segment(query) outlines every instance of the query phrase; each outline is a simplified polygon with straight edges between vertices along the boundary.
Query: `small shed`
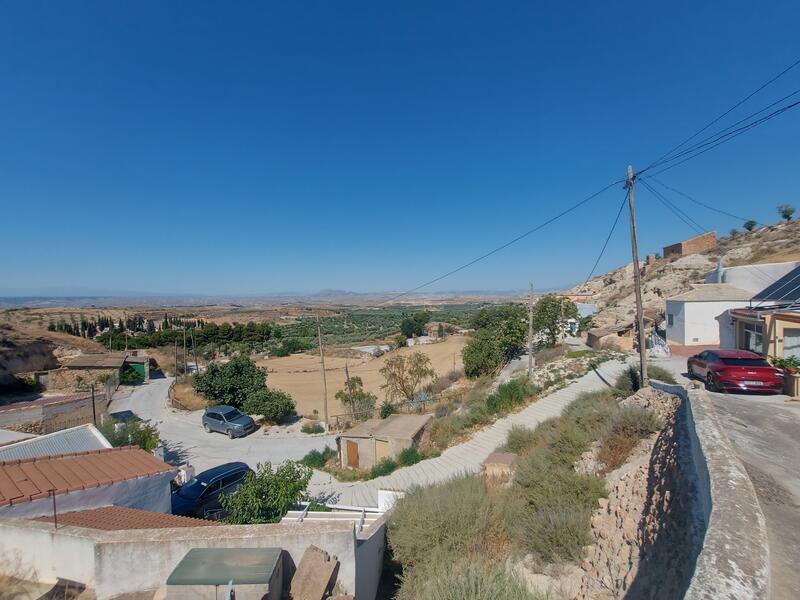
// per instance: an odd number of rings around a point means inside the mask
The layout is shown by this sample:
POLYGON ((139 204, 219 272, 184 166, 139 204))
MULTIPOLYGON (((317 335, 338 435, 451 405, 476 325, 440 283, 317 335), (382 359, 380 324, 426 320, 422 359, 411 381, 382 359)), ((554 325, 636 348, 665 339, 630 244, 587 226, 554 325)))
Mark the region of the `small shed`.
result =
POLYGON ((228 590, 233 588, 236 600, 280 600, 282 596, 282 550, 278 548, 194 548, 189 551, 171 573, 166 582, 167 600, 215 600, 227 597, 228 590))
POLYGON ((689 291, 667 299, 665 312, 667 321, 666 332, 667 342, 680 345, 715 345, 720 343, 719 325, 716 318, 730 309, 742 308, 748 305, 753 294, 746 290, 724 283, 693 284, 689 291))
POLYGON ((434 415, 408 415, 394 414, 385 419, 370 419, 341 434, 337 439, 341 464, 352 469, 369 469, 385 458, 394 458, 403 450, 410 447, 419 447, 428 425, 434 415))
POLYGON ((135 370, 142 380, 148 381, 150 377, 151 358, 148 356, 130 355, 125 358, 125 364, 128 365, 135 370))
POLYGON ((633 348, 633 335, 634 327, 633 323, 625 323, 607 327, 597 328, 590 329, 587 333, 587 345, 596 350, 609 349, 613 349, 623 351, 631 351, 633 348))

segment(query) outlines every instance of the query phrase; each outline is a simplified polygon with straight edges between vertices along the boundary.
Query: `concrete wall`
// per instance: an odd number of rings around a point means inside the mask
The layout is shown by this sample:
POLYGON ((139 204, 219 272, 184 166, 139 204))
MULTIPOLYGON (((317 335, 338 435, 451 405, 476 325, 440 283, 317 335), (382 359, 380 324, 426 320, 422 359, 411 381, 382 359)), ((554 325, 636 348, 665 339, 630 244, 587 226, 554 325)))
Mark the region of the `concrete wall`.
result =
POLYGON ((719 323, 716 318, 729 309, 746 307, 750 303, 743 301, 708 302, 684 302, 666 300, 666 315, 673 314, 673 325, 669 326, 669 317, 667 317, 667 341, 682 345, 710 345, 720 343, 720 336, 719 323))
POLYGON ((358 568, 359 600, 373 600, 380 572, 384 542, 384 525, 381 519, 357 538, 352 521, 310 522, 291 524, 239 525, 122 531, 104 531, 61 526, 56 532, 51 523, 1 519, 0 524, 0 557, 16 555, 20 560, 20 567, 35 570, 42 582, 55 582, 58 577, 79 581, 94 589, 100 600, 121 594, 159 588, 191 548, 230 548, 275 547, 285 550, 283 566, 284 579, 288 583, 308 546, 314 544, 340 560, 338 579, 341 588, 351 594, 356 592, 356 574, 358 568))
POLYGON ((358 534, 356 538, 356 581, 355 594, 356 598, 371 600, 375 598, 382 571, 385 546, 385 518, 381 517, 371 525, 367 531, 358 534))
POLYGON ((727 283, 739 288, 756 293, 760 292, 772 283, 793 269, 800 265, 800 261, 792 261, 790 262, 736 266, 713 270, 706 275, 705 279, 706 283, 727 283))
POLYGON ((703 546, 697 558, 694 572, 685 597, 688 600, 707 600, 727 598, 767 599, 769 589, 769 549, 764 516, 757 499, 753 485, 722 427, 710 399, 704 390, 692 388, 688 391, 680 386, 660 384, 655 381, 654 386, 682 397, 688 413, 684 428, 694 473, 693 510, 707 525, 703 546))
MULTIPOLYGON (((156 512, 167 513, 171 512, 170 481, 177 471, 170 471, 165 473, 148 477, 128 480, 100 487, 73 491, 55 496, 57 513, 61 513, 113 505, 123 506, 156 512)), ((0 507, 0 518, 12 518, 25 519, 42 516, 53 517, 53 500, 51 496, 28 502, 0 507)))
POLYGON ((38 401, 32 402, 21 402, 6 410, 0 411, 0 428, 39 434, 45 434, 92 422, 95 413, 99 424, 107 409, 106 394, 98 391, 95 395, 95 412, 92 411, 92 402, 90 397, 61 402, 43 403, 38 401))

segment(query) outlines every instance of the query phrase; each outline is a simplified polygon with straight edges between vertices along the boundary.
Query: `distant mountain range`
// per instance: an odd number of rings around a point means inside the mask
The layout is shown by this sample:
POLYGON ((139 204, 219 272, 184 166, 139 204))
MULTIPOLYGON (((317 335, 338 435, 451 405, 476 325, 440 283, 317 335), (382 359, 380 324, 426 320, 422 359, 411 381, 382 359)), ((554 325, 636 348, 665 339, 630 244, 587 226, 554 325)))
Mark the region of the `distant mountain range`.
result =
POLYGON ((303 303, 372 305, 385 302, 399 304, 441 302, 508 300, 527 296, 526 290, 510 290, 498 291, 476 290, 425 292, 417 292, 400 296, 401 292, 358 292, 328 289, 313 293, 293 293, 289 292, 257 295, 136 295, 30 296, 0 297, 0 309, 26 308, 73 307, 104 307, 109 308, 131 306, 172 307, 244 306, 251 307, 303 303))

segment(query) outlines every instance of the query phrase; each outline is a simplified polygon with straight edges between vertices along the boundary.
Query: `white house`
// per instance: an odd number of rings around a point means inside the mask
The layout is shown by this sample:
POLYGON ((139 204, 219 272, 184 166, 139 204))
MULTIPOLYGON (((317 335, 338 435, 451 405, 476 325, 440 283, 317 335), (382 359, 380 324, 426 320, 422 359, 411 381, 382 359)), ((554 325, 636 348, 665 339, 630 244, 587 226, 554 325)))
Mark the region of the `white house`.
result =
POLYGON ((754 293, 728 284, 693 284, 689 291, 666 300, 666 338, 668 343, 683 345, 716 345, 720 343, 718 316, 730 309, 747 307, 754 293))

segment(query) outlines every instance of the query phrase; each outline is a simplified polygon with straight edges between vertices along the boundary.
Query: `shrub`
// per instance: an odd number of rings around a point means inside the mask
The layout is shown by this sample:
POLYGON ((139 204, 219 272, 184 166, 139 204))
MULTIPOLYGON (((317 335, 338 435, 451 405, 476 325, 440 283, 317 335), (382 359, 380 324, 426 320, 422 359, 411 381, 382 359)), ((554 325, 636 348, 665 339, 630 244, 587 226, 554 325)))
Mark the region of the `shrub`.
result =
POLYGON ((108 419, 98 427, 99 430, 113 447, 117 447, 131 445, 136 445, 148 452, 152 452, 160 443, 159 434, 157 428, 148 421, 144 421, 137 418, 133 418, 122 424, 114 419, 108 419))
POLYGON ((485 541, 489 515, 489 500, 483 479, 473 476, 462 476, 436 486, 412 489, 402 498, 398 500, 389 518, 388 529, 388 540, 395 558, 406 568, 422 564, 443 564, 449 560, 456 561, 481 549, 485 541))
POLYGON ((397 457, 397 461, 400 466, 409 466, 420 462, 423 458, 422 454, 414 447, 410 447, 402 450, 397 457))
POLYGON ((288 461, 273 469, 270 463, 259 464, 255 473, 248 473, 243 484, 232 494, 221 494, 220 499, 222 506, 228 514, 225 520, 233 524, 255 524, 279 522, 291 507, 305 498, 307 486, 312 472, 308 467, 299 463, 288 461))
POLYGON ((245 400, 243 406, 244 411, 249 414, 261 415, 266 421, 274 423, 279 423, 293 412, 295 406, 294 402, 290 396, 284 392, 274 389, 269 390, 265 388, 251 393, 245 400))
MULTIPOLYGON (((640 372, 638 368, 631 366, 622 373, 617 379, 615 386, 620 393, 627 395, 634 393, 640 388, 640 372)), ((648 365, 648 378, 655 379, 666 383, 673 384, 677 383, 674 376, 668 371, 662 367, 652 365, 648 365)))
POLYGON ((519 405, 524 404, 527 398, 531 396, 531 389, 529 383, 523 378, 512 380, 499 386, 497 390, 486 399, 486 405, 490 413, 499 414, 504 414, 509 412, 519 405))
POLYGON ((318 423, 308 424, 302 426, 301 429, 302 432, 308 434, 317 434, 324 433, 325 429, 322 425, 318 423))
POLYGON ((659 430, 662 425, 654 413, 638 407, 627 407, 616 410, 611 416, 607 434, 601 440, 597 459, 605 465, 605 471, 611 471, 618 468, 624 463, 639 440, 659 430))
POLYGON ((503 358, 503 354, 501 349, 493 332, 488 330, 479 330, 467 344, 462 351, 462 356, 465 374, 469 377, 477 377, 494 372, 501 365, 503 358))
POLYGON ((381 405, 379 414, 381 419, 385 419, 397 412, 396 406, 392 403, 387 400, 385 400, 381 405))
POLYGON ((371 479, 391 474, 394 471, 399 467, 396 461, 390 458, 384 458, 373 466, 370 472, 370 477, 371 479))
POLYGON ((538 600, 542 597, 530 591, 524 581, 515 573, 508 571, 501 566, 490 568, 485 567, 476 562, 462 561, 450 568, 442 569, 428 579, 418 581, 419 589, 413 591, 406 588, 405 582, 398 599, 425 598, 431 600, 538 600))
POLYGON ((583 548, 591 542, 590 526, 591 509, 564 506, 528 511, 522 511, 516 515, 514 532, 516 545, 524 551, 534 553, 542 560, 549 563, 565 560, 579 560, 583 554, 583 548))
POLYGON ((514 425, 508 434, 505 444, 501 447, 502 451, 518 454, 522 454, 532 447, 536 439, 535 432, 532 430, 523 426, 514 425))
POLYGON ((320 469, 324 467, 330 459, 336 456, 336 451, 326 446, 322 452, 316 450, 312 450, 303 457, 300 462, 307 467, 320 469))

